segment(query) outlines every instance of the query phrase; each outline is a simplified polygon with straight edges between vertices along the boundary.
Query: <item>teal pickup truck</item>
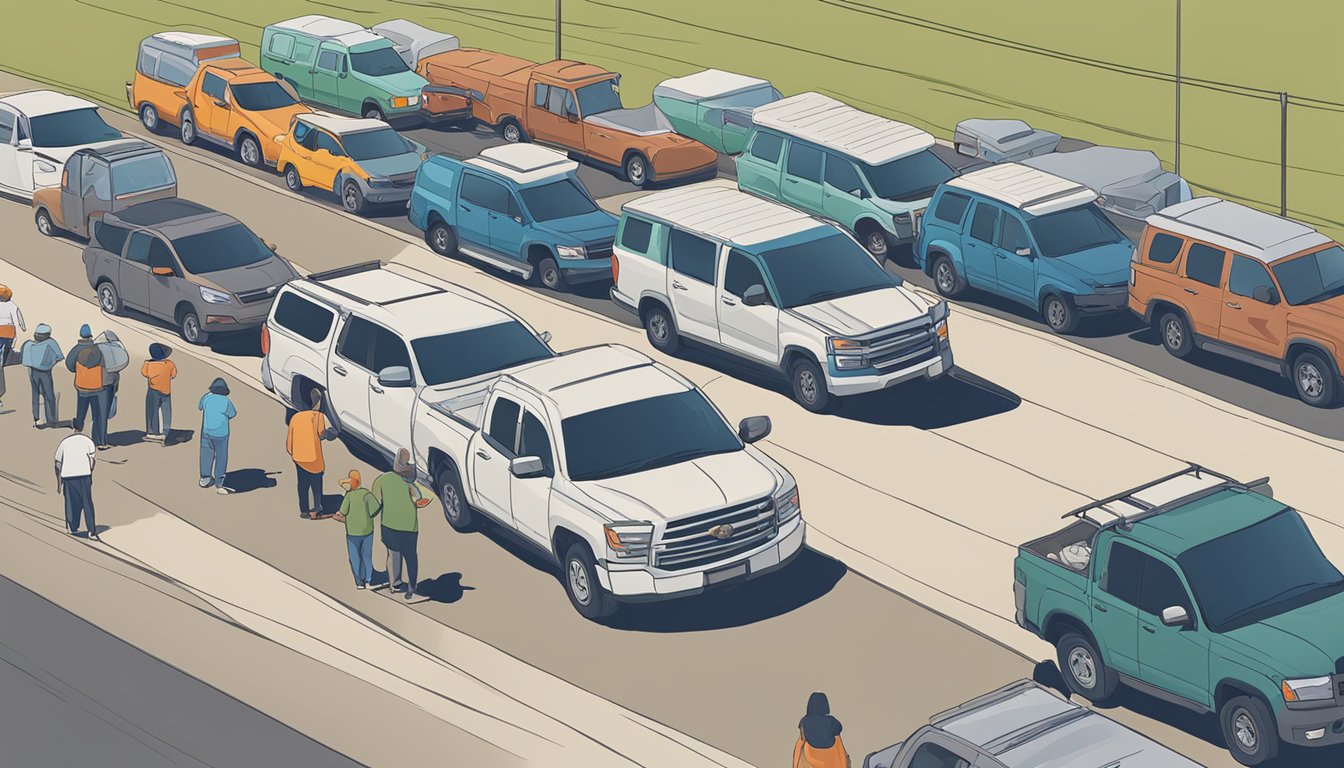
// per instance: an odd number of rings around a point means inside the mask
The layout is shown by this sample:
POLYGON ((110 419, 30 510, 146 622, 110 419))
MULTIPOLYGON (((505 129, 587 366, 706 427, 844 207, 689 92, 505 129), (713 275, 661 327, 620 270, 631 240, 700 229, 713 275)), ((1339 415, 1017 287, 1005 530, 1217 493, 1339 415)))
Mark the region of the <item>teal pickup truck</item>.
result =
POLYGON ((1275 758, 1281 742, 1311 747, 1344 744, 1344 575, 1326 558, 1297 512, 1272 498, 1267 478, 1247 484, 1191 464, 1185 469, 1068 513, 1069 526, 1022 546, 1015 561, 1016 623, 1056 646, 1061 673, 1072 691, 1096 703, 1110 698, 1121 684, 1199 712, 1216 712, 1230 753, 1241 764, 1254 766, 1275 758))

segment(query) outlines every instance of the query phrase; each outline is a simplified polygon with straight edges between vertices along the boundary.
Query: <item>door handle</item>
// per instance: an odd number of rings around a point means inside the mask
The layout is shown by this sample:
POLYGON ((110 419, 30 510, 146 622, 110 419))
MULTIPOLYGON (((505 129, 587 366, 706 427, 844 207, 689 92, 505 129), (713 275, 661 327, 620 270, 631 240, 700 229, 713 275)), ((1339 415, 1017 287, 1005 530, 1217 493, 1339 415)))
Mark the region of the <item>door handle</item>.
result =
POLYGON ((472 211, 471 210, 468 206, 463 204, 459 204, 459 208, 463 211, 468 212, 472 211))
POLYGON ((488 216, 492 220, 498 220, 498 215, 493 213, 488 216))
POLYGON ((997 257, 1002 260, 1006 260, 1007 259, 1006 255, 1005 255, 1001 253, 996 253, 997 257))
POLYGON ((1155 629, 1147 624, 1141 626, 1145 631, 1151 634, 1155 634, 1155 629))
POLYGON ((684 291, 688 290, 686 286, 675 280, 672 285, 674 289, 684 291))
POLYGON ((595 132, 593 136, 604 139, 610 139, 611 137, 605 133, 595 132))
POLYGON ((1108 612, 1108 609, 1106 607, 1099 603, 1094 602, 1094 609, 1099 612, 1104 613, 1108 612))
POLYGON ((480 458, 484 460, 491 460, 492 458, 491 454, 482 449, 478 449, 475 454, 480 458))
POLYGON ((384 390, 376 384, 371 382, 370 385, 370 389, 374 392, 379 394, 383 394, 384 390))
POLYGON ((342 367, 338 365, 332 367, 333 372, 341 376, 347 376, 347 371, 342 367))
POLYGON ((784 179, 787 183, 794 184, 798 183, 798 179, 789 178, 784 179))
POLYGON ((1234 302, 1225 302, 1226 306, 1232 309, 1240 310, 1242 306, 1238 303, 1234 302))
POLYGON ((317 73, 316 69, 309 69, 308 72, 310 74, 315 74, 317 73))
POLYGON ((1184 288, 1185 292, 1192 295, 1196 295, 1200 292, 1196 289, 1188 288, 1184 288))
POLYGON ((725 296, 721 298, 722 303, 728 306, 736 306, 738 303, 731 298, 725 296))

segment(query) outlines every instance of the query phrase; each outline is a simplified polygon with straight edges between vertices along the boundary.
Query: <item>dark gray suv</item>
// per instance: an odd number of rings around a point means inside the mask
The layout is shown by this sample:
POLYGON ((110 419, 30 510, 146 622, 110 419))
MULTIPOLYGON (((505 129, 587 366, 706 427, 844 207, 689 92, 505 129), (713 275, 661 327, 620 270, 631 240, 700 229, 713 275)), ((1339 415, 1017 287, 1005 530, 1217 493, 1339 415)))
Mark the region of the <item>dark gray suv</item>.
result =
POLYGON ((266 320, 279 287, 299 276, 292 266, 238 220, 202 205, 180 199, 165 199, 134 205, 123 210, 106 214, 97 224, 83 255, 87 276, 103 310, 115 315, 127 307, 173 323, 186 342, 203 345, 212 333, 240 331, 258 327, 266 320))

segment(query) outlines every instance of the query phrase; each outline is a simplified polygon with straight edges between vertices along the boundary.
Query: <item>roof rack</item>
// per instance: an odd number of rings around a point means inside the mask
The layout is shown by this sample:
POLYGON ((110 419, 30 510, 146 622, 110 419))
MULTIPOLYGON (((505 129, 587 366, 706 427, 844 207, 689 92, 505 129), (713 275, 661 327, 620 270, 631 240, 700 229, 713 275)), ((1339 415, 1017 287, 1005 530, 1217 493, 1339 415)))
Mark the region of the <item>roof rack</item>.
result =
POLYGON ((374 270, 380 269, 382 265, 380 261, 374 260, 309 274, 306 279, 318 282, 330 280, 374 270))
POLYGON ((1114 527, 1128 531, 1138 521, 1164 513, 1216 492, 1232 487, 1253 490, 1268 486, 1269 478, 1265 477, 1249 483, 1242 483, 1231 477, 1208 469, 1194 463, 1188 463, 1185 469, 1171 473, 1109 497, 1091 502, 1062 515, 1061 519, 1076 517, 1088 520, 1100 528, 1114 527), (1153 505, 1135 497, 1138 493, 1178 478, 1188 476, 1199 478, 1204 475, 1208 475, 1223 481, 1218 484, 1172 500, 1162 505, 1153 505), (1125 515, 1106 506, 1118 502, 1123 502, 1137 509, 1137 514, 1125 515), (1094 510, 1101 510, 1113 516, 1113 520, 1099 521, 1086 514, 1094 510))

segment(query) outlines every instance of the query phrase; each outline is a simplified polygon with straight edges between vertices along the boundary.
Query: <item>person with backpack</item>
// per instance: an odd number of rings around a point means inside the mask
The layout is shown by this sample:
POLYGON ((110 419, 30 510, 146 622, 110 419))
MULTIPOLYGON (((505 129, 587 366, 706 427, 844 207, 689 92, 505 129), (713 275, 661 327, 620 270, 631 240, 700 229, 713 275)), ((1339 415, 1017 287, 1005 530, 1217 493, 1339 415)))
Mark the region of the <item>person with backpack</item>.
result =
POLYGON ((16 304, 12 302, 13 292, 9 287, 0 284, 0 407, 6 392, 6 385, 4 368, 7 362, 9 353, 13 348, 18 332, 27 330, 22 313, 16 304))
POLYGON ((809 698, 805 715, 799 722, 799 737, 794 748, 793 768, 850 768, 850 759, 841 739, 842 725, 830 712, 828 698, 824 693, 814 691, 809 698))
POLYGON ((32 414, 34 427, 54 428, 58 422, 58 403, 56 397, 52 372, 53 367, 65 357, 58 343, 51 337, 52 329, 48 324, 41 323, 36 328, 32 339, 25 342, 21 350, 21 364, 28 369, 32 400, 32 414), (45 414, 45 423, 40 418, 41 414, 45 414))
POLYGON ((166 446, 170 443, 172 414, 171 383, 178 373, 175 363, 169 359, 173 351, 168 346, 160 343, 152 343, 149 348, 150 359, 142 365, 141 374, 147 381, 145 406, 146 420, 146 440, 161 443, 166 446))
POLYGON ((94 340, 90 326, 85 324, 80 327, 80 338, 65 358, 66 368, 74 375, 74 384, 77 396, 76 412, 73 424, 76 432, 82 432, 86 416, 92 411, 93 424, 92 439, 98 450, 104 450, 110 447, 107 443, 107 391, 105 387, 105 368, 102 350, 94 340))

